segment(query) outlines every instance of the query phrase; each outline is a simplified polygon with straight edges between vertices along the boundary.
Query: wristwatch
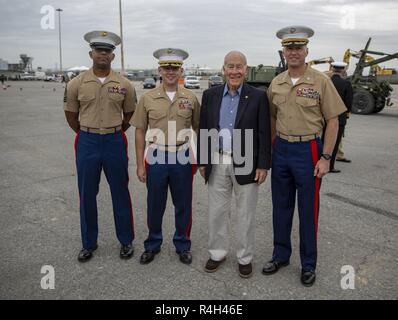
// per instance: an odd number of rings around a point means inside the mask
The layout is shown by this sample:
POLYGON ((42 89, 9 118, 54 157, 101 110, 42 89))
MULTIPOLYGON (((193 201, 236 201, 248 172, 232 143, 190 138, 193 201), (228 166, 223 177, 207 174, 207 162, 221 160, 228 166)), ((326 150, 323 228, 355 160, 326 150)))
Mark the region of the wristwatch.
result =
POLYGON ((333 157, 329 154, 323 154, 325 153, 321 154, 321 158, 322 156, 325 160, 329 160, 333 157))

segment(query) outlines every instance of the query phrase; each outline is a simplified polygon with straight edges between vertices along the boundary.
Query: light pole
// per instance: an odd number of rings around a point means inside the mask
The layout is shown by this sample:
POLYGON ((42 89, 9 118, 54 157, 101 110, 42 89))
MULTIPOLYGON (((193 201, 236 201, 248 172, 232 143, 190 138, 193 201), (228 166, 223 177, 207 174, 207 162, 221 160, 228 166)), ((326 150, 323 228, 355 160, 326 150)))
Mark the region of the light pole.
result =
POLYGON ((124 45, 123 37, 122 20, 122 9, 121 0, 119 0, 119 8, 120 24, 120 28, 121 46, 121 73, 123 74, 125 73, 124 64, 124 49, 123 45, 124 45))
POLYGON ((61 39, 61 15, 60 15, 63 10, 60 8, 56 9, 57 12, 58 10, 59 24, 59 47, 60 63, 60 71, 62 74, 62 56, 61 39))

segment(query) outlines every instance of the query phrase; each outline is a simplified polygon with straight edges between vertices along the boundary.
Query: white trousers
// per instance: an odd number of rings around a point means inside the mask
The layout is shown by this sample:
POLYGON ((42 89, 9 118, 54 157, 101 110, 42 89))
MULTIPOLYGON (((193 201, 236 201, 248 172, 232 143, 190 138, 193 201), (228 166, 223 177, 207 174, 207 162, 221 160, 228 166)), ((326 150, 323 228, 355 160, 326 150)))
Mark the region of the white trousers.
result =
POLYGON ((228 253, 230 242, 230 230, 232 194, 235 195, 237 211, 237 224, 235 227, 237 243, 237 250, 236 255, 239 263, 243 265, 249 264, 253 259, 255 243, 255 215, 258 197, 258 187, 257 183, 253 183, 244 185, 239 185, 236 180, 231 157, 224 155, 220 157, 220 164, 214 164, 209 178, 208 187, 209 211, 208 209, 209 235, 208 247, 211 259, 217 261, 224 259, 228 253))

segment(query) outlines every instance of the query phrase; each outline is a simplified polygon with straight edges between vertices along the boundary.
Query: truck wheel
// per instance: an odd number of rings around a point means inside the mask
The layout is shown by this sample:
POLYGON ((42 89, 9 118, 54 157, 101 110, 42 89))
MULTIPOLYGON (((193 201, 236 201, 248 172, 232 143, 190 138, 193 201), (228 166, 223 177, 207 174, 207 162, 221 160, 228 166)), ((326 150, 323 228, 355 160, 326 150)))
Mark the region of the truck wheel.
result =
POLYGON ((373 113, 377 113, 383 110, 385 106, 386 102, 386 100, 380 97, 379 97, 376 102, 376 105, 374 110, 373 113))
POLYGON ((384 105, 382 108, 378 108, 373 111, 373 113, 378 113, 384 109, 384 105))
POLYGON ((354 91, 352 110, 353 113, 358 114, 372 114, 375 108, 375 100, 373 96, 370 92, 364 90, 360 90, 355 92, 354 91))

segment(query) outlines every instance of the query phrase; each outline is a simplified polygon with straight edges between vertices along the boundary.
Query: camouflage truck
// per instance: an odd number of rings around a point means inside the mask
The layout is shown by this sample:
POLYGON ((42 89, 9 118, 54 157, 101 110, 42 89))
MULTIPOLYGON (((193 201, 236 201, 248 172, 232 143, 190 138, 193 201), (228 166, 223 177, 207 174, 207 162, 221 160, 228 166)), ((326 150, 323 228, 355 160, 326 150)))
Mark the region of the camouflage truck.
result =
POLYGON ((286 70, 286 63, 283 56, 282 51, 279 50, 280 61, 278 66, 266 66, 261 64, 257 66, 248 66, 246 81, 249 84, 255 87, 262 89, 268 88, 273 78, 280 73, 286 70))

